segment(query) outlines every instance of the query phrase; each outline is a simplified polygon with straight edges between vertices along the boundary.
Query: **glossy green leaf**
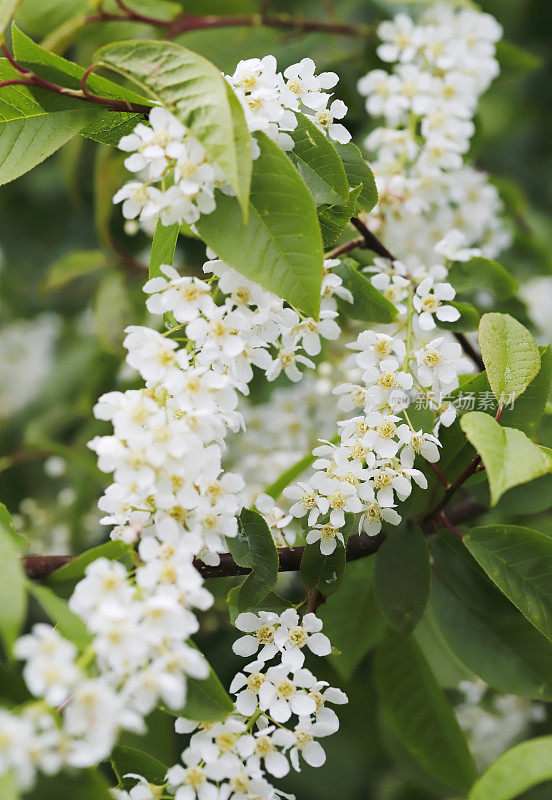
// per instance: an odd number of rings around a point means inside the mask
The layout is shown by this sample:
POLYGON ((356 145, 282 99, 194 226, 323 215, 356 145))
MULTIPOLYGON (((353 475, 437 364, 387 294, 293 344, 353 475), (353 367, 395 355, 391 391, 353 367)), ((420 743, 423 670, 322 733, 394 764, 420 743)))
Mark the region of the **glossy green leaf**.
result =
POLYGON ((444 642, 467 669, 481 678, 490 686, 500 692, 542 700, 552 700, 552 646, 522 616, 505 601, 499 606, 493 600, 490 608, 478 598, 468 604, 449 586, 438 580, 433 581, 431 596, 431 611, 444 642))
POLYGON ((343 163, 348 180, 351 187, 362 185, 362 189, 358 199, 358 204, 364 211, 368 212, 376 205, 378 198, 377 190, 375 180, 372 171, 364 159, 360 150, 356 145, 351 142, 346 144, 335 143, 335 148, 340 156, 343 163))
POLYGON ((493 260, 481 257, 475 257, 466 262, 455 262, 450 266, 448 279, 458 292, 480 291, 489 288, 499 300, 509 297, 519 289, 517 281, 501 264, 493 260))
POLYGON ((491 388, 499 402, 504 403, 521 395, 539 371, 541 362, 539 351, 533 337, 524 326, 508 314, 488 313, 481 318, 479 329, 479 343, 488 378, 491 388))
POLYGON ((352 216, 358 211, 358 200, 362 187, 358 186, 349 191, 347 199, 345 203, 334 205, 323 204, 318 207, 318 218, 322 235, 324 247, 327 250, 333 247, 340 239, 348 227, 352 216))
POLYGON ((123 787, 128 790, 136 784, 136 779, 125 779, 124 776, 130 773, 140 775, 145 778, 148 782, 157 785, 163 785, 168 768, 163 763, 146 752, 133 747, 118 745, 113 749, 110 759, 116 774, 122 781, 123 787))
POLYGON ((105 45, 95 55, 96 61, 133 81, 175 115, 201 143, 212 160, 218 163, 233 188, 245 212, 247 208, 252 164, 250 137, 242 110, 238 100, 217 68, 205 58, 173 42, 132 40, 105 45))
POLYGON ((249 546, 252 570, 239 588, 239 592, 237 596, 237 606, 239 611, 244 611, 259 604, 273 589, 277 581, 279 563, 277 550, 267 524, 261 514, 253 510, 244 508, 241 512, 239 518, 239 523, 247 539, 249 546))
POLYGON ((0 525, 0 608, 2 612, 0 616, 0 634, 6 653, 10 657, 13 644, 20 632, 26 617, 27 607, 26 579, 20 560, 20 554, 17 548, 10 525, 6 525, 5 514, 3 512, 3 519, 0 525))
POLYGON ((202 216, 197 225, 198 231, 207 244, 227 263, 238 271, 279 295, 308 315, 317 316, 320 302, 320 290, 323 274, 323 254, 321 237, 312 196, 293 165, 281 149, 264 135, 259 135, 261 154, 254 164, 248 222, 244 223, 236 199, 219 193, 216 210, 210 214, 202 216))
POLYGON ((29 592, 35 599, 63 636, 73 643, 80 649, 84 649, 92 640, 92 636, 87 629, 85 624, 75 613, 70 610, 66 601, 57 595, 48 587, 32 581, 27 581, 27 587, 29 592))
POLYGON ((454 714, 434 675, 415 642, 410 638, 390 633, 378 649, 376 659, 376 683, 384 711, 395 733, 413 758, 432 776, 455 791, 463 794, 468 790, 476 776, 476 769, 465 739, 454 714))
POLYGON ((365 656, 382 638, 386 627, 375 600, 373 586, 374 560, 367 558, 352 562, 346 565, 339 591, 328 598, 326 603, 319 608, 317 615, 323 620, 324 630, 338 653, 328 657, 330 661, 343 680, 349 681, 365 656))
POLYGON ((531 788, 546 781, 552 781, 552 736, 543 736, 516 745, 501 755, 483 774, 473 785, 467 800, 515 800, 531 788))
POLYGON ((415 628, 423 613, 428 600, 430 588, 430 573, 429 556, 424 535, 418 525, 390 532, 376 554, 374 582, 374 590, 377 603, 383 616, 392 628, 400 633, 409 633, 415 628))
POLYGON ((330 140, 307 118, 303 114, 297 113, 298 124, 294 131, 290 134, 294 141, 294 148, 289 154, 311 192, 316 204, 341 204, 347 201, 349 190, 349 186, 342 162, 330 140))
POLYGON ((492 525, 472 529, 467 537, 462 541, 492 581, 542 634, 552 641, 552 583, 549 578, 552 573, 552 538, 541 532, 518 526, 508 525, 492 525))
POLYGON ((129 546, 120 541, 114 540, 97 546, 85 551, 66 564, 60 567, 50 574, 48 581, 53 582, 59 582, 73 580, 79 580, 83 578, 87 566, 98 558, 102 557, 113 560, 122 560, 129 552, 129 546))
POLYGON ((342 277, 344 286, 352 293, 354 300, 353 304, 344 301, 340 304, 341 312, 355 320, 370 322, 387 323, 391 322, 396 318, 397 310, 395 306, 383 296, 357 268, 351 260, 346 260, 332 270, 342 277))
POLYGON ((552 458, 544 450, 529 439, 522 431, 499 424, 489 415, 479 411, 474 411, 463 415, 460 424, 467 437, 481 457, 485 466, 491 494, 491 504, 495 505, 504 492, 510 488, 537 478, 551 471, 552 467, 552 458))

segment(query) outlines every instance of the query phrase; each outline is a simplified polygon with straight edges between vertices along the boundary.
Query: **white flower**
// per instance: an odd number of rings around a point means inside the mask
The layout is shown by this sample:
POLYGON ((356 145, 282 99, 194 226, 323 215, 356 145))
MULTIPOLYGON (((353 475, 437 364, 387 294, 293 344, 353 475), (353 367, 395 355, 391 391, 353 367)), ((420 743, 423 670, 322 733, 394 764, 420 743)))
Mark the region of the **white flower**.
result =
POLYGON ((404 424, 397 429, 397 436, 403 441, 405 446, 401 452, 401 458, 404 453, 409 451, 413 455, 419 453, 428 461, 432 463, 437 461, 440 455, 438 447, 440 446, 439 440, 434 436, 421 430, 417 431, 413 431, 408 425, 404 424))
POLYGON ((417 376, 419 383, 424 387, 432 387, 436 390, 442 389, 447 393, 458 386, 458 373, 470 371, 471 366, 467 360, 463 358, 461 345, 456 342, 449 341, 442 336, 432 340, 417 352, 416 359, 418 367, 417 376))
POLYGON ((322 766, 326 760, 326 754, 319 742, 315 741, 315 736, 324 735, 322 726, 316 722, 313 723, 309 718, 302 718, 294 730, 295 742, 290 751, 290 758, 295 770, 300 771, 299 753, 309 766, 316 767, 322 766))
POLYGON ((284 71, 284 75, 287 80, 286 88, 288 93, 286 98, 292 107, 298 108, 298 103, 302 103, 310 109, 317 110, 325 105, 327 97, 321 90, 333 88, 339 79, 335 73, 328 72, 315 76, 315 62, 309 58, 303 58, 299 63, 291 65, 284 71))
POLYGON ((280 624, 279 616, 275 613, 260 610, 258 615, 251 612, 245 612, 238 615, 235 621, 235 626, 248 634, 236 640, 233 644, 232 649, 238 655, 245 657, 253 656, 262 647, 257 659, 261 661, 269 660, 278 652, 278 648, 274 642, 274 635, 280 624))
POLYGON ((215 783, 210 782, 217 779, 218 774, 214 765, 207 764, 201 765, 201 755, 189 748, 182 753, 182 759, 184 766, 176 765, 170 768, 166 776, 170 790, 175 792, 175 800, 219 800, 219 791, 215 783))
POLYGON ((330 523, 316 524, 313 529, 309 530, 306 536, 306 540, 307 544, 312 544, 320 540, 320 550, 323 555, 331 555, 335 549, 339 540, 344 546, 344 538, 340 528, 335 526, 330 523))
POLYGON ((267 711, 272 719, 279 723, 283 723, 290 719, 292 714, 299 716, 308 716, 316 711, 316 701, 308 695, 308 690, 317 682, 309 670, 299 669, 293 672, 290 678, 290 668, 284 665, 271 667, 267 670, 265 678, 259 689, 259 705, 262 711, 267 711))
POLYGON ((377 32, 378 36, 384 43, 378 46, 376 51, 380 59, 386 62, 393 62, 400 61, 404 63, 411 61, 414 57, 421 43, 421 32, 408 14, 399 13, 390 21, 384 21, 378 27, 377 32))
POLYGON ((289 510, 290 515, 297 518, 301 518, 308 513, 308 525, 314 525, 316 522, 320 513, 326 513, 329 508, 329 503, 327 498, 319 494, 310 484, 303 482, 299 482, 294 486, 286 487, 283 492, 285 496, 294 502, 289 510))
POLYGON ((421 330, 428 331, 435 328, 434 313, 439 321, 454 322, 460 318, 460 312, 451 305, 442 305, 442 301, 453 300, 456 292, 450 283, 436 283, 432 277, 426 277, 417 287, 413 302, 414 307, 420 316, 418 320, 421 330))
POLYGON ((350 132, 341 124, 335 122, 336 119, 342 119, 347 113, 347 106, 340 100, 334 100, 328 108, 324 108, 316 111, 313 118, 314 124, 332 139, 342 144, 348 143, 352 138, 350 132))
POLYGON ((331 645, 328 637, 321 633, 323 622, 312 613, 305 614, 301 621, 295 609, 290 608, 281 613, 279 620, 280 624, 274 635, 274 641, 282 654, 282 664, 293 670, 299 669, 304 664, 304 655, 302 651, 305 646, 316 655, 321 656, 329 655, 331 651, 331 645))

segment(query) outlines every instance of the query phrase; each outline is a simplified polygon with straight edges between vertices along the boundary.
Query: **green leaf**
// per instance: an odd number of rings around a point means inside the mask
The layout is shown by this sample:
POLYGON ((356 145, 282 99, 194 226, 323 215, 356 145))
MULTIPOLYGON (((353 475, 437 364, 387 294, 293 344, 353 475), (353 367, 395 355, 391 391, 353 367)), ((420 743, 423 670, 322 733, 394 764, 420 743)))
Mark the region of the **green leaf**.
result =
POLYGON ((48 580, 51 582, 61 582, 71 580, 79 580, 83 578, 85 574, 86 567, 98 558, 105 558, 113 560, 120 560, 129 553, 129 546, 120 541, 110 541, 87 550, 77 556, 71 561, 52 572, 48 580))
POLYGON ((356 145, 351 142, 346 144, 335 143, 335 148, 340 156, 343 163, 348 180, 351 187, 362 185, 362 190, 358 199, 359 206, 366 212, 370 211, 376 204, 378 199, 376 184, 372 171, 364 159, 360 150, 356 145))
POLYGON ((543 736, 516 745, 501 755, 473 785, 468 796, 468 800, 514 800, 531 788, 543 782, 552 780, 552 736, 543 736))
POLYGON ((217 193, 217 207, 211 214, 202 216, 197 225, 200 235, 219 257, 239 272, 256 281, 266 289, 274 292, 307 314, 316 317, 319 311, 321 286, 323 274, 323 254, 321 237, 312 196, 289 159, 278 146, 264 135, 258 135, 261 153, 254 165, 249 206, 248 222, 244 224, 236 198, 217 193))
POLYGON ((234 190, 245 213, 247 208, 252 164, 250 137, 242 110, 238 100, 217 68, 205 58, 173 42, 153 41, 126 41, 106 45, 95 54, 96 61, 133 81, 174 114, 202 144, 210 158, 218 163, 234 190))
POLYGON ((347 259, 332 270, 343 278, 343 283, 352 293, 354 300, 353 305, 344 301, 340 304, 340 308, 343 313, 355 320, 382 323, 393 322, 397 315, 397 309, 390 301, 386 299, 354 265, 351 260, 347 259))
POLYGON ((59 259, 49 266, 44 280, 42 284, 43 289, 48 291, 61 289, 74 280, 87 274, 106 268, 107 266, 106 254, 101 250, 84 250, 82 251, 73 251, 59 259))
POLYGON ((510 488, 546 474, 552 469, 552 458, 541 448, 530 440, 523 432, 513 428, 504 427, 498 423, 489 415, 482 412, 475 411, 464 414, 459 424, 469 440, 481 456, 485 466, 491 494, 491 504, 495 505, 503 493, 510 488))
POLYGON ((519 526, 493 525, 473 529, 463 540, 464 544, 492 581, 542 634, 552 641, 552 584, 550 577, 552 570, 552 538, 540 532, 519 526))
POLYGON ((12 526, 6 518, 6 509, 2 506, 2 515, 0 528, 0 638, 2 639, 6 653, 10 657, 14 641, 18 637, 27 613, 27 598, 25 582, 25 576, 13 535, 12 526))
MULTIPOLYGON (((17 786, 17 783, 13 772, 6 772, 0 776, 0 797, 4 800, 17 800, 20 796, 17 786)), ((0 1, 0 13, 1 11, 1 0, 0 1)))
POLYGON ((165 227, 158 221, 152 243, 149 267, 149 278, 161 276, 160 265, 172 265, 179 231, 178 223, 165 227))
MULTIPOLYGON (((158 221, 152 243, 149 267, 149 278, 158 277, 166 277, 160 270, 160 265, 172 265, 179 233, 179 227, 178 223, 166 227, 162 225, 161 221, 158 221)), ((163 314, 164 322, 167 328, 175 328, 178 324, 172 312, 167 312, 163 314)))
MULTIPOLYGON (((498 595, 480 574, 466 562, 452 577, 446 563, 440 563, 439 577, 443 580, 435 579, 432 586, 430 605, 437 627, 444 642, 467 669, 479 676, 490 686, 499 692, 548 701, 552 696, 552 647, 504 597, 498 595)), ((440 554, 434 550, 435 557, 440 554)))
POLYGON ((320 549, 320 541, 305 545, 301 561, 300 570, 301 578, 306 588, 311 589, 316 589, 326 596, 333 594, 339 587, 344 573, 346 562, 346 550, 347 540, 355 524, 355 516, 347 513, 345 526, 341 530, 345 543, 345 548, 338 540, 335 549, 330 555, 323 555, 320 549))
POLYGON ((148 782, 157 785, 161 785, 165 783, 165 778, 168 768, 163 763, 146 752, 132 747, 122 745, 118 745, 113 750, 110 758, 116 774, 122 780, 123 786, 127 790, 135 785, 136 781, 132 779, 124 779, 124 776, 129 773, 138 774, 145 778, 148 782))
POLYGON ((193 721, 210 723, 224 720, 234 709, 234 704, 214 671, 211 667, 208 679, 202 680, 188 677, 187 684, 187 691, 185 707, 177 714, 193 721))
POLYGON ((349 187, 343 164, 331 142, 313 123, 302 114, 297 113, 298 124, 294 131, 290 134, 295 142, 293 150, 289 154, 310 190, 317 205, 325 203, 332 205, 345 203, 348 198, 349 187))
POLYGON ((27 588, 29 592, 37 601, 47 615, 53 622, 61 634, 80 649, 84 649, 92 640, 92 636, 87 629, 83 621, 69 609, 66 601, 59 597, 48 587, 32 581, 27 581, 27 588))
POLYGON ((476 768, 457 720, 422 653, 412 639, 390 633, 378 649, 376 659, 376 683, 384 710, 396 735, 415 760, 432 776, 455 791, 463 794, 468 790, 476 776, 476 768))
POLYGON ((415 628, 425 609, 428 600, 430 588, 430 573, 429 556, 424 535, 418 525, 391 532, 377 552, 375 565, 374 588, 376 600, 382 614, 391 627, 400 633, 409 633, 415 628))
POLYGON ((329 249, 335 245, 349 225, 350 219, 358 211, 358 200, 361 190, 361 185, 349 190, 348 198, 344 204, 332 205, 321 205, 318 209, 318 218, 323 239, 324 248, 329 249))
POLYGON ((479 343, 488 378, 491 388, 499 402, 504 403, 504 398, 515 398, 522 394, 539 371, 541 361, 539 351, 533 337, 524 326, 508 314, 488 313, 482 316, 479 328, 479 343))
POLYGON ((514 277, 500 264, 493 260, 481 257, 475 257, 466 262, 455 262, 450 266, 448 279, 458 292, 464 292, 479 291, 486 288, 490 289, 499 300, 507 298, 516 292, 519 287, 514 277))
MULTIPOLYGON (((104 112, 98 111, 98 107, 87 107, 84 103, 42 90, 34 90, 21 86, 7 86, 0 93, 0 185, 10 182, 27 172, 44 160, 104 112)), ((19 75, 5 59, 0 59, 0 80, 9 80, 19 75)))
POLYGON ((277 550, 267 524, 261 514, 253 510, 243 508, 239 517, 239 523, 248 541, 252 567, 252 571, 245 579, 239 590, 237 597, 237 607, 240 612, 256 606, 271 592, 277 581, 279 563, 277 550))
POLYGON ((373 584, 374 559, 361 559, 347 564, 338 593, 331 596, 319 609, 317 614, 323 620, 324 630, 339 653, 328 657, 332 665, 344 680, 350 680, 363 658, 383 637, 385 630, 385 623, 380 613, 374 597, 373 584))

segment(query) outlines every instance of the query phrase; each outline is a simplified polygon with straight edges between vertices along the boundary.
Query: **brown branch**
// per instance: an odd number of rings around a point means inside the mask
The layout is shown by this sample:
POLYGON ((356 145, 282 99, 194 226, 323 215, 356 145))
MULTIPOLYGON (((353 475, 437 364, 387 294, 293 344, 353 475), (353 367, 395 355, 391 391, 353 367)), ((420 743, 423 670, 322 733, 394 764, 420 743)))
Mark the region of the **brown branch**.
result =
MULTIPOLYGON (((30 578, 41 579, 46 578, 59 567, 73 560, 74 556, 26 556, 22 561, 27 574, 30 578)), ((237 564, 230 553, 221 554, 219 566, 206 565, 198 559, 194 559, 194 565, 203 578, 231 577, 249 574, 250 569, 237 564)), ((386 534, 381 533, 372 537, 365 534, 350 536, 347 543, 346 561, 349 562, 370 556, 377 552, 386 538, 386 534)), ((482 513, 486 508, 470 498, 459 502, 449 510, 448 519, 453 523, 459 524, 482 513)), ((279 572, 290 572, 299 571, 301 561, 305 546, 278 548, 279 572)), ((430 535, 436 532, 439 526, 432 520, 421 524, 425 534, 430 535)))
MULTIPOLYGON (((12 79, 0 82, 0 88, 16 84, 39 88, 52 92, 106 107, 109 111, 120 112, 130 112, 148 115, 151 110, 151 105, 138 104, 125 100, 104 97, 93 94, 86 90, 71 89, 51 82, 37 75, 24 67, 16 61, 4 43, 1 44, 2 50, 7 59, 23 78, 19 79, 12 79)), ((84 83, 92 67, 88 68, 83 75, 84 83)))
POLYGON ((168 40, 190 31, 242 26, 247 27, 265 26, 297 33, 308 33, 313 32, 361 38, 367 38, 373 35, 372 27, 365 25, 307 20, 284 14, 269 14, 264 4, 259 14, 251 15, 225 16, 203 16, 184 13, 171 21, 143 14, 131 8, 122 0, 115 0, 122 13, 110 13, 102 10, 86 18, 85 22, 126 21, 133 21, 165 29, 165 36, 168 40))
POLYGON ((335 258, 349 252, 354 249, 360 248, 361 249, 365 249, 366 245, 364 237, 361 236, 338 246, 325 254, 324 258, 326 259, 335 258))
POLYGON ((365 247, 380 256, 393 262, 397 260, 381 242, 358 217, 352 217, 351 222, 361 234, 365 242, 365 247))

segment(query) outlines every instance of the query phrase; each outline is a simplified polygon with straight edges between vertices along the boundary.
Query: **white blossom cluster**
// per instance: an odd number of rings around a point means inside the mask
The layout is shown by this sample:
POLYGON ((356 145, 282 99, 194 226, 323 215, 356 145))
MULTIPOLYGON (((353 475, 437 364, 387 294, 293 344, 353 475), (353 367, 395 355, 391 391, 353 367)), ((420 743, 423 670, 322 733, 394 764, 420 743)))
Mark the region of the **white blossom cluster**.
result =
POLYGON ((379 27, 381 59, 395 64, 393 73, 375 69, 358 83, 370 116, 384 116, 385 126, 372 131, 365 144, 378 154, 372 165, 378 182, 379 203, 363 221, 379 233, 399 260, 378 257, 365 269, 373 285, 398 309, 396 321, 385 334, 364 330, 350 347, 357 352, 350 358, 351 379, 335 388, 342 411, 352 413, 361 408, 363 415, 340 423, 340 442, 316 448, 315 476, 284 491, 293 502, 289 514, 307 518, 307 543, 319 541, 322 553, 330 554, 344 537, 347 513, 360 515, 359 530, 372 535, 379 533, 383 521, 397 526, 401 520, 395 506, 411 494, 413 481, 424 488, 427 478, 413 466, 416 453, 432 463, 439 459, 438 426, 453 424, 457 409, 444 398, 459 385, 458 375, 472 369, 449 333, 436 330, 439 323, 454 323, 461 316, 454 304, 455 290, 447 280, 450 261, 466 261, 477 255, 495 256, 507 241, 498 215, 500 204, 495 190, 480 174, 462 162, 474 130, 472 119, 479 97, 498 72, 493 46, 502 32, 492 16, 438 2, 423 13, 417 24, 405 13, 379 27), (414 428, 406 411, 414 390, 424 394, 437 420, 432 434, 414 428))
POLYGON ((381 69, 372 70, 358 82, 359 92, 366 97, 366 108, 371 118, 383 116, 384 124, 369 133, 365 145, 376 157, 370 162, 376 178, 379 200, 369 217, 371 229, 379 232, 391 251, 406 262, 409 270, 431 262, 434 245, 453 229, 462 232, 467 247, 479 246, 486 257, 495 257, 510 240, 499 217, 501 205, 496 189, 488 181, 486 175, 463 161, 475 129, 473 119, 479 98, 499 72, 494 46, 503 31, 492 16, 467 7, 455 8, 454 4, 439 2, 427 8, 416 22, 407 13, 400 13, 393 20, 381 23, 377 31, 382 42, 376 50, 382 60, 394 65, 391 73, 381 69))
POLYGON ((324 133, 332 139, 341 143, 348 143, 352 136, 339 121, 347 114, 347 106, 339 99, 331 101, 331 94, 327 92, 338 83, 338 75, 333 72, 324 72, 316 75, 316 66, 312 58, 304 58, 299 62, 288 67, 283 74, 278 72, 276 59, 271 54, 261 59, 255 58, 239 62, 233 75, 226 77, 242 105, 250 132, 262 131, 286 151, 293 150, 294 142, 289 133, 297 127, 296 111, 306 116, 324 133))
MULTIPOLYGON (((133 570, 119 561, 98 558, 89 565, 69 600, 69 608, 83 620, 91 638, 83 654, 51 626, 40 624, 15 644, 15 655, 25 661, 24 677, 31 694, 44 700, 42 715, 6 715, 6 724, 0 739, 0 774, 10 768, 23 788, 33 785, 37 770, 49 773, 65 766, 88 767, 108 756, 121 729, 144 731, 144 719, 159 701, 178 711, 186 699, 186 677, 207 678, 208 665, 187 639, 199 629, 195 611, 209 608, 213 600, 193 562, 194 556, 213 565, 227 549, 226 538, 237 535, 237 514, 242 506, 243 478, 221 469, 227 431, 241 428, 237 392, 246 394, 256 365, 273 381, 282 371, 294 382, 302 377, 298 365, 315 366, 300 350, 315 356, 321 349, 320 337, 334 339, 339 335, 333 293, 348 296, 338 276, 330 273, 336 261, 327 265, 320 320, 304 319, 277 297, 215 259, 204 264, 211 283, 192 277, 182 277, 169 265, 145 284, 148 311, 155 314, 170 314, 174 325, 164 336, 151 328, 132 326, 126 330, 127 363, 145 380, 145 388, 104 394, 93 409, 97 418, 113 423, 113 435, 95 437, 88 445, 97 453, 100 470, 114 474, 114 480, 100 500, 104 524, 113 524, 112 538, 126 543, 135 561, 133 570), (61 725, 55 723, 55 709, 61 712, 61 725), (223 304, 215 303, 213 283, 223 304)), ((272 509, 264 507, 268 520, 272 509)))
POLYGON ((319 657, 331 653, 330 641, 322 632, 322 621, 310 612, 300 619, 296 609, 290 608, 279 614, 273 612, 243 613, 236 618, 236 627, 245 633, 233 646, 235 653, 246 658, 256 656, 232 681, 230 692, 235 695, 235 711, 224 721, 212 724, 200 724, 182 717, 177 719, 175 726, 177 733, 192 734, 179 763, 169 769, 162 787, 150 785, 143 777, 132 775, 137 782, 130 791, 114 790, 116 800, 152 800, 162 794, 180 800, 272 800, 284 796, 271 782, 288 774, 290 766, 300 772, 302 761, 313 767, 321 767, 327 758, 319 739, 337 732, 340 720, 331 706, 347 703, 347 697, 342 691, 319 680, 304 665, 306 649, 319 657))
MULTIPOLYGON (((218 163, 211 160, 202 145, 178 119, 165 108, 156 105, 149 114, 149 125, 140 122, 131 134, 122 137, 118 148, 130 154, 123 162, 128 171, 136 174, 136 180, 129 181, 114 195, 113 203, 122 203, 123 217, 128 221, 136 220, 151 233, 159 219, 165 227, 175 223, 194 225, 202 214, 210 214, 216 207, 215 189, 230 195, 234 193, 218 163)), ((339 142, 348 142, 352 136, 339 121, 347 112, 347 107, 340 99, 331 101, 331 93, 324 91, 337 85, 338 77, 333 71, 315 75, 315 63, 309 57, 287 68, 283 74, 277 71, 276 59, 270 55, 260 59, 251 59, 239 62, 233 75, 225 77, 243 107, 248 128, 251 133, 262 131, 285 150, 293 150, 294 142, 289 133, 297 127, 296 111, 305 114, 326 135, 339 142)), ((253 156, 258 158, 259 150, 256 139, 252 137, 253 156)))

